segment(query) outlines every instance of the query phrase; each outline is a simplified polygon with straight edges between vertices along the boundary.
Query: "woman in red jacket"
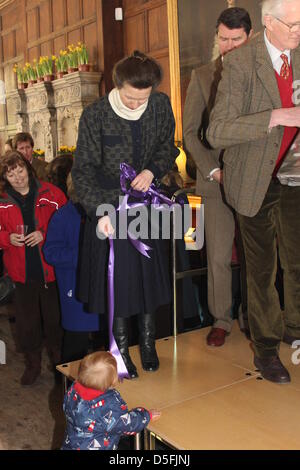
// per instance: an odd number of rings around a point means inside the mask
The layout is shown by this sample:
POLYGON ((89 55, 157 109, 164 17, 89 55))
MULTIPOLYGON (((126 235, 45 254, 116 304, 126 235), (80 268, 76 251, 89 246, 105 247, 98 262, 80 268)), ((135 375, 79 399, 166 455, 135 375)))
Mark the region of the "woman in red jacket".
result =
POLYGON ((12 151, 0 159, 0 247, 3 251, 3 260, 5 269, 16 285, 14 300, 15 304, 16 326, 17 339, 20 347, 25 356, 26 369, 21 379, 21 385, 32 385, 41 372, 41 359, 42 341, 44 335, 50 357, 54 364, 60 362, 62 332, 60 324, 59 304, 53 267, 47 264, 43 256, 42 249, 45 240, 48 224, 53 212, 65 204, 66 198, 60 190, 51 184, 36 179, 34 170, 29 162, 18 151, 12 151), (23 234, 20 227, 26 227, 23 234))

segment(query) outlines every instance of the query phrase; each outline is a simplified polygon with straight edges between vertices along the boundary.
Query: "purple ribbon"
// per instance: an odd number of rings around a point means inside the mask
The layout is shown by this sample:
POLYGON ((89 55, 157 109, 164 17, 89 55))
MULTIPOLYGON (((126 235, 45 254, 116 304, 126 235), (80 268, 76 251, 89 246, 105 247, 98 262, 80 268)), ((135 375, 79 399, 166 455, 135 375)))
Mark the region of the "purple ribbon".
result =
POLYGON ((118 375, 120 380, 123 381, 124 378, 130 378, 126 367, 117 345, 113 335, 114 306, 114 258, 115 260, 114 252, 113 239, 109 237, 109 243, 110 247, 108 267, 108 295, 109 327, 109 347, 110 351, 115 358, 117 362, 118 375))
MULTIPOLYGON (((166 204, 170 207, 175 203, 169 198, 158 191, 153 183, 149 187, 148 191, 144 192, 135 190, 130 186, 127 190, 127 182, 131 183, 137 175, 135 170, 129 165, 121 162, 120 167, 121 172, 120 177, 120 183, 122 191, 125 195, 120 206, 118 207, 117 211, 124 211, 133 208, 153 204, 157 210, 163 210, 164 206, 161 204, 166 204), (133 197, 137 202, 128 202, 129 197, 133 197)), ((110 247, 108 269, 108 302, 109 324, 109 337, 110 351, 117 361, 118 375, 121 381, 125 378, 130 378, 126 367, 113 335, 114 305, 114 264, 115 258, 114 251, 113 238, 109 237, 109 243, 110 247)), ((128 238, 135 248, 144 256, 150 258, 149 252, 152 248, 139 240, 132 237, 132 236, 128 231, 128 238)))

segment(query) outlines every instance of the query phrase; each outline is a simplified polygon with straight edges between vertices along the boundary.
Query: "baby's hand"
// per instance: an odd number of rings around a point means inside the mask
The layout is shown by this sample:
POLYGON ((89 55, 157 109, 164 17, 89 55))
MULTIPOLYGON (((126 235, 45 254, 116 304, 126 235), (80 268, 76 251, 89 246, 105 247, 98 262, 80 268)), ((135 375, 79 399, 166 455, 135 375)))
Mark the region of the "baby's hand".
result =
POLYGON ((151 420, 154 421, 158 420, 161 416, 161 412, 157 410, 152 409, 148 411, 150 412, 152 416, 151 420))

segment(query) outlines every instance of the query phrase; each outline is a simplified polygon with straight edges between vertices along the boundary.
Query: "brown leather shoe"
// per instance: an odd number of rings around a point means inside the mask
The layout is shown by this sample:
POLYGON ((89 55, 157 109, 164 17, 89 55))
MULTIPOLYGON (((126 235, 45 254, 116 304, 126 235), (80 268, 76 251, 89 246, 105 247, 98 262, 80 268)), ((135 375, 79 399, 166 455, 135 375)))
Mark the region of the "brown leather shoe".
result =
POLYGON ((207 345, 212 346, 219 347, 225 344, 225 338, 228 334, 224 329, 220 328, 215 328, 213 327, 208 335, 206 340, 207 344, 207 345))
POLYGON ((283 342, 287 344, 292 345, 294 341, 300 341, 300 338, 295 337, 287 334, 284 334, 282 341, 283 342))
POLYGON ((257 368, 260 372, 263 378, 272 382, 284 384, 282 383, 288 383, 291 381, 289 373, 280 360, 278 356, 274 356, 259 358, 255 355, 254 363, 257 368))

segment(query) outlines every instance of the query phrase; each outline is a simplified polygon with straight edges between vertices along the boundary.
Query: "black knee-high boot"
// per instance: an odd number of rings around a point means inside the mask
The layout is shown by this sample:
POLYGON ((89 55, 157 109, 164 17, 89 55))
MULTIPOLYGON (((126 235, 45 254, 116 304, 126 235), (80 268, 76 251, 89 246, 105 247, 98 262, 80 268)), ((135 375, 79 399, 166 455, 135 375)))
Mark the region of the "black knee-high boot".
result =
POLYGON ((114 319, 113 331, 114 337, 126 367, 131 378, 137 378, 138 376, 137 370, 131 359, 129 354, 128 343, 128 318, 116 317, 114 319))
POLYGON ((144 315, 140 314, 139 317, 139 338, 140 350, 142 365, 144 370, 149 371, 156 371, 159 367, 159 360, 156 352, 155 345, 155 315, 149 314, 144 315))

